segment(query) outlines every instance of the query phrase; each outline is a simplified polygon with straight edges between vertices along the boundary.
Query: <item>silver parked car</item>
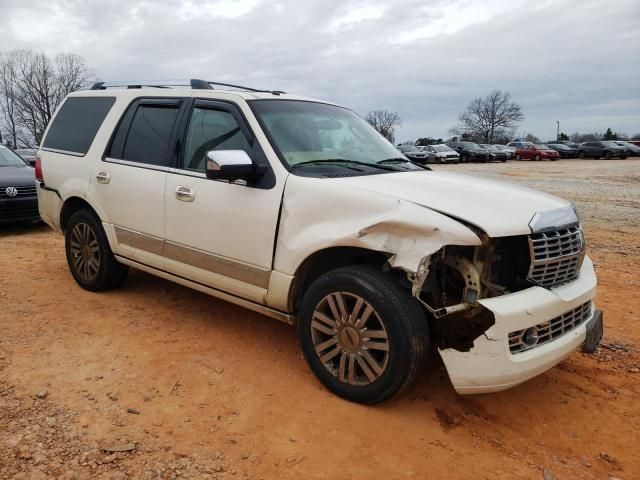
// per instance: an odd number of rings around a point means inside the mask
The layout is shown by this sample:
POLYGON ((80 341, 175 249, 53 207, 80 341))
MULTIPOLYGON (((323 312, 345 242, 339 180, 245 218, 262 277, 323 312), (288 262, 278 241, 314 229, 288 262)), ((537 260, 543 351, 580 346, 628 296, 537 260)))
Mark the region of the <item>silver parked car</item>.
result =
POLYGON ((436 145, 432 145, 421 147, 423 151, 427 153, 427 163, 459 163, 460 159, 458 152, 457 152, 448 146, 444 144, 438 144, 436 145))

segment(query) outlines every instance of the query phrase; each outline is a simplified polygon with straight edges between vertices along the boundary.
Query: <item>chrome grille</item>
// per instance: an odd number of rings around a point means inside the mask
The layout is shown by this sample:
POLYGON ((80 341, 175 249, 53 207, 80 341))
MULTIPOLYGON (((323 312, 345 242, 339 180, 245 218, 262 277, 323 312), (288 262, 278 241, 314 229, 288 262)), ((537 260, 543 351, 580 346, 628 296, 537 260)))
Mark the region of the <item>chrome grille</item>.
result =
POLYGON ((577 277, 584 257, 585 244, 582 230, 578 224, 563 229, 546 232, 534 233, 528 237, 531 259, 531 263, 527 279, 537 285, 548 288, 565 283, 577 277))
POLYGON ((512 332, 509 333, 509 346, 511 353, 515 354, 523 352, 547 343, 558 338, 564 334, 569 332, 588 320, 592 314, 592 302, 590 301, 572 310, 550 320, 539 324, 531 328, 536 330, 537 338, 534 342, 530 339, 528 344, 525 340, 525 335, 529 328, 512 332))
POLYGON ((0 198, 15 198, 27 196, 36 196, 37 192, 35 184, 31 186, 15 186, 18 193, 16 197, 11 197, 6 193, 6 189, 13 186, 9 185, 5 186, 0 186, 0 198))

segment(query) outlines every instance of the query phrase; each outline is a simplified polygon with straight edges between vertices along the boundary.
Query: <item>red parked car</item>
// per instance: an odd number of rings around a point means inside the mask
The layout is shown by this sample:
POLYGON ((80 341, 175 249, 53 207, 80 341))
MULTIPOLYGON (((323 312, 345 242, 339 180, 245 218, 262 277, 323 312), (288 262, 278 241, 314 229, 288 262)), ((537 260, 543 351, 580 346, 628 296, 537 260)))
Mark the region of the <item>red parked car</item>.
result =
POLYGON ((546 145, 542 144, 523 143, 520 147, 516 149, 515 156, 516 160, 521 160, 525 159, 530 160, 558 160, 560 157, 559 153, 546 145))

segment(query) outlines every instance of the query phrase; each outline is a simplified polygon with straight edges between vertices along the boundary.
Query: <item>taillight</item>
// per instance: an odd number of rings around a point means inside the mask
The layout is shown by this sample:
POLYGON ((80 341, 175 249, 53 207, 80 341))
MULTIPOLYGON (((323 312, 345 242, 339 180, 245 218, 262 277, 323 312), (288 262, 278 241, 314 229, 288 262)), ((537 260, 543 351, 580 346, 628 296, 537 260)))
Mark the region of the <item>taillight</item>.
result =
POLYGON ((35 176, 36 180, 38 180, 44 182, 43 174, 42 169, 42 163, 41 159, 39 155, 38 154, 35 158, 35 176))

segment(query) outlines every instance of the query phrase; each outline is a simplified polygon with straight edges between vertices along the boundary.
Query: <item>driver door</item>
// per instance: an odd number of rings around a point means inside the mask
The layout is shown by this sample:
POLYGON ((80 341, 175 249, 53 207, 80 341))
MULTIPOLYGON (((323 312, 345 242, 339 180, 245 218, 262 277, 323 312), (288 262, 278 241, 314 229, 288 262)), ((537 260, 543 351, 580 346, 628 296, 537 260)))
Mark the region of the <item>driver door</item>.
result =
POLYGON ((176 165, 167 175, 165 194, 165 260, 168 271, 196 282, 264 304, 272 268, 274 245, 284 184, 284 179, 276 178, 259 143, 246 123, 238 107, 233 103, 195 99, 184 129, 181 152, 176 165), (211 150, 245 150, 253 162, 265 167, 265 174, 254 184, 207 179, 205 173, 205 154, 211 150))

